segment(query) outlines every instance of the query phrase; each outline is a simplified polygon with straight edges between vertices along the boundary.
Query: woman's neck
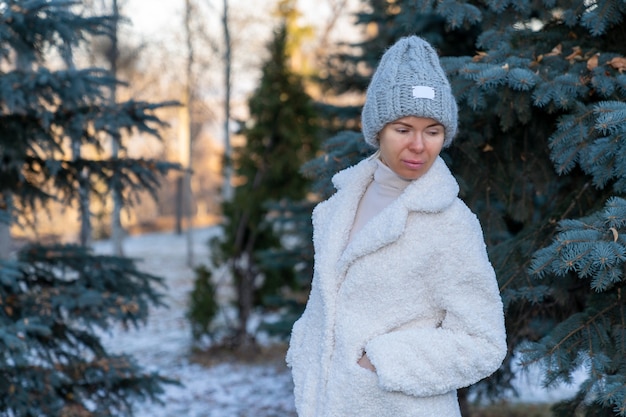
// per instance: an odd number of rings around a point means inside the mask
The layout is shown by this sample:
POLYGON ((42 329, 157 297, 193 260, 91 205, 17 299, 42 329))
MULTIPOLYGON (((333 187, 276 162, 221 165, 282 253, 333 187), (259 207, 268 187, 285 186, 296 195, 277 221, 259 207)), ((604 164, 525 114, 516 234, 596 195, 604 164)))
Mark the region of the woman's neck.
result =
POLYGON ((412 182, 399 176, 379 159, 376 159, 377 167, 376 171, 374 173, 374 181, 379 185, 385 189, 394 190, 396 195, 398 195, 412 182))

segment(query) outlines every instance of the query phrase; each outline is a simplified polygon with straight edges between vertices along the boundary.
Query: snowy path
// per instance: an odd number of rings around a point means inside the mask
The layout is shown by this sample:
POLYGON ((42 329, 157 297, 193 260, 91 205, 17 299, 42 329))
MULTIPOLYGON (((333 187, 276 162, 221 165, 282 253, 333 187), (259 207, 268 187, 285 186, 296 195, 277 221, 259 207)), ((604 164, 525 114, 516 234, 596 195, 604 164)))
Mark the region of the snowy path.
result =
MULTIPOLYGON (((179 380, 184 386, 166 386, 163 397, 164 405, 148 403, 138 405, 136 417, 295 417, 291 378, 285 366, 274 363, 264 364, 222 363, 214 366, 206 367, 188 361, 191 336, 185 316, 187 297, 193 286, 194 273, 186 264, 186 236, 172 233, 158 233, 126 238, 124 246, 126 256, 143 260, 138 265, 143 270, 165 278, 168 287, 166 301, 170 309, 159 308, 152 311, 147 325, 137 330, 117 331, 112 335, 105 337, 105 344, 114 352, 131 353, 147 370, 157 370, 162 374, 179 380)), ((565 387, 549 392, 541 388, 536 373, 524 373, 519 380, 520 402, 551 402, 572 394, 573 388, 565 387)), ((195 230, 192 239, 196 264, 204 262, 208 257, 206 241, 216 230, 211 227, 195 230)), ((111 253, 111 242, 103 241, 95 243, 94 248, 98 253, 111 253)))
MULTIPOLYGON (((186 237, 170 233, 136 236, 127 238, 124 245, 125 255, 142 260, 138 265, 142 270, 165 278, 168 286, 166 300, 170 309, 159 308, 152 311, 147 325, 137 330, 117 331, 112 335, 105 337, 105 344, 114 352, 123 352, 133 355, 147 370, 157 370, 163 375, 178 379, 184 386, 165 386, 166 391, 162 398, 164 405, 148 403, 138 405, 136 417, 291 417, 295 415, 293 403, 291 378, 286 368, 275 364, 261 365, 224 363, 208 368, 188 361, 191 334, 185 316, 187 297, 193 286, 194 273, 186 264, 186 237)), ((196 263, 201 263, 208 258, 206 241, 214 232, 214 228, 205 228, 194 231, 192 239, 196 263)), ((103 241, 95 244, 94 249, 99 253, 112 253, 110 242, 103 241)))

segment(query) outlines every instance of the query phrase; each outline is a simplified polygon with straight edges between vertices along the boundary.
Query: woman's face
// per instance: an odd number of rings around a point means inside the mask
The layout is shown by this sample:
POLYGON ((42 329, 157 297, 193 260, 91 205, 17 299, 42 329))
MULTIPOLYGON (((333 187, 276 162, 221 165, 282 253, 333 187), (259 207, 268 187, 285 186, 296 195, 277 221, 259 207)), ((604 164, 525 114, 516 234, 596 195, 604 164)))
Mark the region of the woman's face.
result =
POLYGON ((380 156, 382 161, 400 177, 412 180, 419 178, 428 171, 442 150, 445 137, 444 126, 433 119, 408 116, 396 120, 386 125, 379 134, 380 156))

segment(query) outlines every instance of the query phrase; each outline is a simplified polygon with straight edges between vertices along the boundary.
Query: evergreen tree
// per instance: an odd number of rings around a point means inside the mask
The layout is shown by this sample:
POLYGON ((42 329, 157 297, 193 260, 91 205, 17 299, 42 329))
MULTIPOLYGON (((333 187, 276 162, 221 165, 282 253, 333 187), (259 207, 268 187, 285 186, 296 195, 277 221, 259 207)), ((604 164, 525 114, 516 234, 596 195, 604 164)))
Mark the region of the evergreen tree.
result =
MULTIPOLYGON (((626 159, 621 156, 626 128, 626 71, 624 19, 625 5, 619 1, 544 1, 540 2, 488 0, 483 3, 414 1, 371 1, 367 1, 371 12, 361 15, 360 22, 379 22, 374 39, 383 38, 389 46, 399 35, 414 33, 432 42, 440 51, 460 107, 460 132, 453 147, 443 155, 459 180, 462 196, 480 217, 505 302, 510 353, 501 371, 488 383, 473 388, 478 392, 495 395, 510 385, 513 352, 523 354, 524 363, 538 362, 545 366, 545 386, 570 381, 574 371, 584 364, 589 374, 578 395, 554 408, 557 416, 570 416, 582 408, 586 415, 626 415, 626 357, 623 353, 626 316, 621 292, 625 246, 624 176, 626 159), (425 19, 442 24, 438 27, 417 24, 425 19), (455 45, 459 33, 464 33, 468 39, 455 45)), ((332 157, 315 159, 305 166, 307 173, 323 172, 316 184, 327 191, 328 177, 352 158, 361 135, 349 131, 328 141, 332 157)), ((367 49, 353 59, 360 63, 367 57, 367 49)))
MULTIPOLYGON (((131 204, 141 190, 155 191, 160 175, 175 166, 153 160, 106 159, 104 149, 110 138, 120 138, 122 132, 138 131, 154 135, 162 123, 153 112, 166 105, 131 101, 115 104, 109 101, 110 89, 117 81, 105 71, 97 68, 76 69, 72 60, 72 51, 91 35, 109 35, 112 28, 110 17, 79 15, 75 2, 45 0, 21 1, 0 1, 0 184, 0 221, 8 225, 35 224, 36 213, 46 209, 53 202, 76 207, 82 197, 102 198, 114 188, 131 204), (78 147, 90 150, 96 160, 71 152, 78 147)), ((13 255, 2 253, 0 259, 0 415, 9 416, 131 416, 133 400, 157 399, 164 383, 174 382, 158 374, 144 371, 131 356, 110 354, 102 344, 99 334, 115 325, 138 326, 147 318, 149 305, 162 305, 162 295, 157 288, 163 284, 160 278, 138 271, 133 260, 119 257, 96 255, 87 247, 74 244, 45 245, 34 243, 21 248, 13 255)))
MULTIPOLYGON (((214 266, 226 266, 236 285, 237 324, 226 341, 238 350, 254 346, 254 340, 248 333, 247 327, 252 309, 256 306, 267 303, 267 298, 295 284, 294 272, 291 267, 280 264, 275 257, 269 264, 263 256, 269 250, 282 247, 283 235, 272 218, 278 215, 277 207, 284 207, 293 202, 304 200, 308 189, 308 182, 299 172, 301 165, 313 156, 316 149, 316 114, 311 99, 305 91, 302 78, 290 69, 288 45, 289 35, 287 26, 285 21, 275 32, 269 47, 269 57, 263 66, 260 84, 249 100, 250 120, 242 132, 246 139, 246 144, 233 150, 234 179, 237 183, 232 200, 223 203, 223 235, 210 242, 214 266)), ((212 279, 204 274, 198 274, 195 291, 206 291, 207 285, 198 281, 212 279)), ((194 301, 203 299, 197 294, 192 294, 191 309, 197 311, 194 301)), ((198 327, 202 323, 190 315, 198 330, 206 329, 206 323, 198 327)))
MULTIPOLYGON (((474 41, 479 31, 474 27, 461 27, 444 31, 444 19, 436 14, 422 12, 418 2, 403 0, 394 1, 382 0, 361 1, 365 6, 355 14, 356 25, 364 27, 363 33, 373 34, 354 44, 337 46, 338 52, 328 55, 323 72, 325 76, 318 80, 327 95, 334 96, 346 93, 361 93, 365 91, 373 71, 384 51, 400 37, 417 33, 430 42, 437 45, 442 54, 457 53, 470 53, 474 51, 474 41)), ((325 126, 330 132, 347 129, 358 130, 361 106, 338 106, 326 105, 324 111, 325 126)))
MULTIPOLYGON (((483 219, 506 306, 511 351, 523 351, 525 363, 538 361, 545 365, 544 381, 547 387, 559 382, 569 382, 573 373, 583 364, 587 364, 589 378, 567 408, 561 404, 558 415, 569 416, 588 401, 594 404, 585 412, 591 415, 625 414, 626 388, 614 389, 626 382, 621 351, 624 317, 619 304, 620 280, 619 244, 605 223, 605 236, 589 239, 587 219, 601 217, 624 191, 620 171, 621 130, 626 129, 624 100, 626 88, 620 65, 626 35, 618 24, 623 18, 623 5, 613 2, 594 4, 579 1, 536 4, 513 3, 499 8, 492 5, 475 14, 469 6, 442 14, 449 25, 459 20, 458 15, 478 16, 483 30, 477 41, 478 54, 445 60, 457 95, 465 109, 462 121, 465 134, 452 159, 454 169, 465 182, 465 196, 477 209, 483 219)), ((617 214, 616 222, 625 218, 617 214)))

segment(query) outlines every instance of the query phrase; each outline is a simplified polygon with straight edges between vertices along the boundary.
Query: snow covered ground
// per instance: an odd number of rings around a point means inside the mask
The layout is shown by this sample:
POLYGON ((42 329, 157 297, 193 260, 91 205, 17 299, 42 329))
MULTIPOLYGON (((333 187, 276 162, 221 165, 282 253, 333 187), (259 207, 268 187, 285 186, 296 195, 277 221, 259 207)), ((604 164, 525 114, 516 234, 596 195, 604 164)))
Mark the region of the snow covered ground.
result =
MULTIPOLYGON (((267 363, 247 363, 228 361, 209 366, 203 366, 190 361, 191 334, 185 316, 187 297, 193 286, 194 272, 187 265, 187 236, 173 233, 156 233, 126 238, 124 245, 125 255, 140 260, 138 264, 142 270, 165 278, 168 288, 165 292, 169 308, 153 309, 146 326, 139 329, 119 330, 105 336, 105 344, 114 352, 123 352, 133 355, 147 370, 157 370, 162 374, 179 380, 183 386, 166 386, 162 399, 165 404, 143 403, 137 404, 136 417, 295 417, 293 402, 291 376, 282 361, 271 361, 267 363)), ((563 387, 553 391, 547 391, 541 388, 537 373, 531 372, 519 376, 518 387, 521 394, 519 400, 526 402, 539 402, 552 401, 572 395, 573 387, 563 387)), ((195 265, 206 262, 208 258, 207 239, 216 233, 216 228, 209 227, 194 230, 192 237, 195 265)), ((97 253, 112 253, 112 247, 109 241, 100 241, 93 246, 97 253)))
MULTIPOLYGON (((166 293, 169 308, 153 309, 147 325, 137 330, 117 331, 105 338, 105 343, 112 351, 132 354, 147 370, 157 370, 165 376, 178 379, 184 386, 165 385, 166 391, 162 397, 164 404, 138 403, 136 417, 284 417, 295 416, 293 402, 291 377, 284 364, 250 364, 227 362, 208 367, 204 367, 189 360, 191 341, 191 335, 185 315, 188 294, 193 287, 194 271, 187 266, 187 236, 173 233, 160 233, 128 237, 124 244, 125 255, 142 260, 138 265, 142 270, 165 278, 168 286, 166 293)), ((206 241, 215 233, 215 228, 205 228, 194 231, 192 240, 195 264, 206 262, 208 258, 206 241)), ((112 246, 107 240, 94 244, 95 251, 99 253, 112 253, 112 246)))

